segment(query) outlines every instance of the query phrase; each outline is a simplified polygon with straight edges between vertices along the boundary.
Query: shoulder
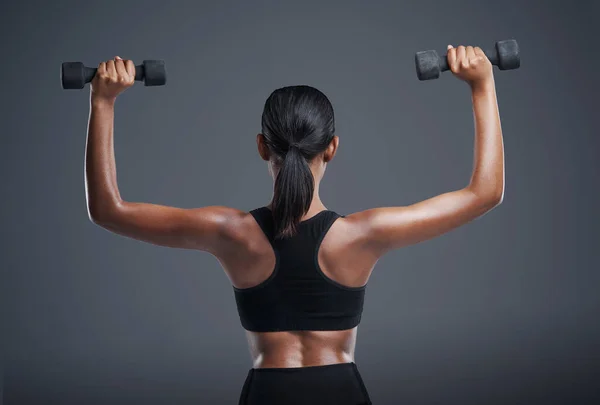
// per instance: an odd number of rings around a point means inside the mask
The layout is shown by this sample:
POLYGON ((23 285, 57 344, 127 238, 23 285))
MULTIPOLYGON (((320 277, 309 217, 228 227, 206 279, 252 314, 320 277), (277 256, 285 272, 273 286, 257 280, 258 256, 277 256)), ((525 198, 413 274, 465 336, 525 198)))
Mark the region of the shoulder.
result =
POLYGON ((177 216, 177 222, 184 224, 184 227, 190 230, 184 234, 189 240, 189 244, 193 244, 197 249, 206 251, 217 256, 221 256, 246 243, 252 231, 252 225, 253 217, 250 212, 230 207, 214 205, 199 208, 183 209, 178 209, 182 214, 177 216))
POLYGON ((349 214, 343 214, 333 211, 333 213, 339 218, 335 219, 334 225, 339 228, 344 230, 351 231, 357 234, 357 236, 363 235, 368 229, 369 225, 372 220, 372 216, 369 209, 366 211, 357 212, 349 214))
POLYGON ((345 215, 337 213, 340 217, 335 220, 324 240, 324 244, 331 249, 348 251, 349 248, 353 253, 370 256, 377 254, 376 249, 374 247, 373 238, 378 225, 382 220, 376 209, 365 210, 345 215))
POLYGON ((253 243, 262 238, 262 231, 253 213, 260 213, 259 209, 247 211, 228 207, 213 207, 214 220, 218 222, 221 234, 228 243, 222 247, 224 251, 228 251, 232 246, 236 248, 245 247, 251 247, 253 243))
POLYGON ((318 265, 326 275, 344 285, 356 287, 365 285, 378 258, 370 247, 369 236, 369 222, 365 214, 360 213, 345 215, 337 213, 338 217, 334 221, 329 230, 324 236, 317 257, 318 265))
POLYGON ((337 246, 341 248, 345 246, 359 244, 368 239, 369 232, 369 228, 368 224, 369 220, 368 216, 362 212, 345 215, 337 212, 338 211, 331 211, 333 218, 329 229, 324 237, 329 246, 337 246))
POLYGON ((238 238, 243 235, 255 221, 252 214, 252 211, 247 211, 235 208, 220 206, 212 206, 210 207, 201 208, 196 210, 196 215, 210 217, 210 220, 218 226, 222 234, 231 238, 238 238))

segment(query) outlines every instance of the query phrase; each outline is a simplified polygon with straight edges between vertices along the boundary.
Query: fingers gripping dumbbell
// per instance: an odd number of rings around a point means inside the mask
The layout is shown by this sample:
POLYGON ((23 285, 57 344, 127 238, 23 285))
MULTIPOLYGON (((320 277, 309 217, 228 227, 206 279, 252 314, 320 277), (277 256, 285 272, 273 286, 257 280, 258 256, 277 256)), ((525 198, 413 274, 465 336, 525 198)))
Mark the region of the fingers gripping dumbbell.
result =
MULTIPOLYGON (((91 82, 96 73, 97 69, 84 66, 82 62, 63 62, 61 70, 61 79, 63 89, 80 89, 84 87, 86 83, 91 82)), ((160 86, 166 84, 166 72, 164 60, 144 60, 142 65, 135 66, 135 81, 144 81, 145 86, 160 86)))
MULTIPOLYGON (((516 40, 505 40, 496 42, 494 49, 485 51, 484 52, 492 64, 498 66, 500 70, 508 70, 520 68, 520 57, 518 44, 516 40)), ((435 50, 430 50, 415 53, 415 60, 417 75, 419 80, 426 80, 437 79, 440 73, 449 69, 446 55, 440 58, 435 50)))

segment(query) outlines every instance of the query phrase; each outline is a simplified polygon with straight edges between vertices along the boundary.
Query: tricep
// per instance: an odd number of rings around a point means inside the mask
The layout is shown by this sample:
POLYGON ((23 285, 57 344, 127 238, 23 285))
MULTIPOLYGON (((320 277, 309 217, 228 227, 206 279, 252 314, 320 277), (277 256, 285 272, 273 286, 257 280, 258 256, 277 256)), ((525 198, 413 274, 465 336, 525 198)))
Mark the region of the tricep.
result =
POLYGON ((478 195, 468 188, 442 194, 408 206, 374 208, 347 216, 356 218, 357 223, 362 223, 368 235, 367 242, 377 255, 382 255, 388 251, 434 238, 471 221, 496 207, 501 201, 501 196, 484 196, 478 195))

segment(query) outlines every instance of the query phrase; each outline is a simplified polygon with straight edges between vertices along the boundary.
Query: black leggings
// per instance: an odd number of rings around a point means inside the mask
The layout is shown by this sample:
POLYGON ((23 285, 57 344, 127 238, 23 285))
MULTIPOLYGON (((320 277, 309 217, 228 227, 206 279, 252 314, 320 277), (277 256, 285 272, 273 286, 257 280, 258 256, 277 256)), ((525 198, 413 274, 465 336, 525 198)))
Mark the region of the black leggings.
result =
POLYGON ((372 404, 362 379, 354 362, 327 365, 292 368, 250 368, 241 393, 239 405, 322 405, 368 405, 372 404))

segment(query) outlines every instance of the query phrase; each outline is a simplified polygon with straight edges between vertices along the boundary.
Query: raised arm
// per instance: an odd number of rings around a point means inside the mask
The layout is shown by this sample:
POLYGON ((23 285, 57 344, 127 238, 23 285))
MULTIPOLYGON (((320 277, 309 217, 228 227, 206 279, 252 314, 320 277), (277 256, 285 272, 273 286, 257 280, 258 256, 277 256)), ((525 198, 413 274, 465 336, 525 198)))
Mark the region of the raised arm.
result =
POLYGON ((368 249, 378 256, 390 250, 436 237, 476 218, 491 210, 502 202, 504 190, 504 157, 501 127, 496 97, 492 65, 480 48, 460 46, 456 48, 448 45, 448 57, 449 65, 454 75, 468 83, 471 89, 475 127, 474 158, 474 166, 470 181, 467 186, 459 190, 442 194, 409 206, 376 208, 349 215, 347 219, 353 219, 362 229, 368 249))
POLYGON ((195 209, 184 209, 145 203, 122 201, 117 183, 113 136, 114 128, 114 106, 117 95, 134 84, 135 70, 133 61, 124 61, 117 57, 113 60, 100 64, 96 75, 92 82, 89 122, 85 161, 86 194, 89 217, 97 225, 118 234, 154 244, 172 247, 203 250, 217 255, 220 250, 230 248, 229 242, 235 242, 235 226, 245 213, 235 209, 217 206, 213 206, 195 209))

